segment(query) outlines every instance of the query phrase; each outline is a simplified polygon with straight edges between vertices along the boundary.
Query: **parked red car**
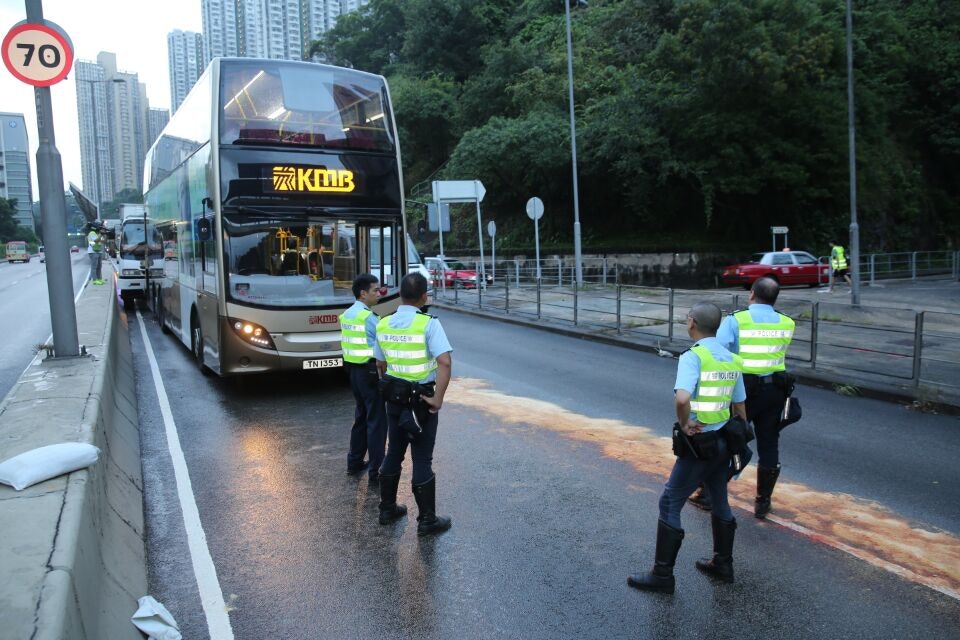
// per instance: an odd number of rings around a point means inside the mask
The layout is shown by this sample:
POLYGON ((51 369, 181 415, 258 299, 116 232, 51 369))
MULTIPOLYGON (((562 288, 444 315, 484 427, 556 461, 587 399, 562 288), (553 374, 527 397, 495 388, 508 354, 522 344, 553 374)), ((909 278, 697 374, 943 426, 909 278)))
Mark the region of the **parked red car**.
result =
POLYGON ((807 285, 812 287, 827 283, 829 276, 829 265, 819 263, 815 257, 805 251, 780 251, 774 252, 756 253, 742 263, 724 267, 720 278, 724 285, 741 285, 747 289, 760 277, 769 276, 775 279, 782 285, 807 285))
MULTIPOLYGON (((440 287, 442 280, 445 287, 475 288, 477 284, 477 270, 461 262, 439 257, 427 257, 426 266, 429 271, 434 287, 440 287), (445 275, 441 281, 441 273, 445 275)), ((492 274, 486 274, 487 285, 492 283, 492 274)))

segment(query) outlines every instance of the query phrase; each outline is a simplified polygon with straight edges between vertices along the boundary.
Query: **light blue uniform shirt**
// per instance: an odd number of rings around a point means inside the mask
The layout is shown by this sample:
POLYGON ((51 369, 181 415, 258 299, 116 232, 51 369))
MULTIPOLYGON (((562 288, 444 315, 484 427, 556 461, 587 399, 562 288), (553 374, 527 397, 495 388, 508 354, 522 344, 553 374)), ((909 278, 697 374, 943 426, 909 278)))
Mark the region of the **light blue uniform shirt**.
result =
MULTIPOLYGON (((724 318, 718 330, 716 337, 723 346, 733 353, 739 353, 739 324, 732 313, 724 318)), ((752 319, 756 322, 761 323, 776 323, 780 321, 780 314, 774 310, 773 306, 766 304, 751 304, 748 308, 752 319)), ((759 377, 767 377, 773 374, 767 374, 759 377)))
MULTIPOLYGON (((426 327, 425 333, 428 356, 434 359, 443 353, 452 352, 452 348, 439 321, 435 318, 431 318, 426 327)), ((395 313, 387 317, 389 327, 400 329, 408 328, 419 311, 417 307, 410 305, 400 305, 395 313)), ((378 342, 374 341, 374 356, 377 360, 385 362, 386 360, 378 342)), ((436 380, 436 370, 433 370, 423 382, 432 382, 436 380)))
MULTIPOLYGON (((379 318, 376 313, 372 313, 365 319, 365 328, 368 346, 372 347, 376 347, 376 328, 379 318)), ((353 319, 363 310, 369 310, 369 306, 358 300, 344 312, 345 319, 353 319)))
MULTIPOLYGON (((674 387, 675 391, 681 389, 690 393, 692 398, 696 397, 700 379, 701 365, 700 357, 691 350, 683 353, 679 359, 676 382, 674 387)), ((701 346, 707 349, 716 360, 723 362, 732 362, 732 353, 724 347, 716 337, 707 337, 698 341, 694 346, 701 346)), ((744 402, 746 398, 742 375, 737 377, 732 396, 732 402, 744 402)), ((724 426, 726 422, 705 425, 703 429, 704 432, 717 430, 724 426)), ((696 419, 696 413, 691 410, 690 419, 696 419)))

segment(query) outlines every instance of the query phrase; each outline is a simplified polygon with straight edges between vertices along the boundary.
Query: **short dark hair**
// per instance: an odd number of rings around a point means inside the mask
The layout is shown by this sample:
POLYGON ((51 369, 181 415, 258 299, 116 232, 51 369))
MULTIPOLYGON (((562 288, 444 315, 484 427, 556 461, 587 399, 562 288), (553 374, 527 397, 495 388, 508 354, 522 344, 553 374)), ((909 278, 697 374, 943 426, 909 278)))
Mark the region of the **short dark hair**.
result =
POLYGON ((722 315, 722 311, 716 304, 709 302, 699 302, 694 304, 689 313, 689 316, 694 319, 697 326, 702 333, 710 335, 715 335, 721 323, 722 315))
POLYGON ((421 273, 414 272, 408 274, 402 279, 400 289, 400 295, 403 302, 418 302, 428 289, 428 283, 425 277, 421 273))
POLYGON ((753 284, 751 289, 756 299, 761 303, 771 305, 775 304, 779 295, 780 287, 779 283, 773 278, 765 276, 756 280, 753 284))
POLYGON ((360 299, 361 292, 366 291, 370 288, 371 285, 379 283, 379 279, 375 276, 369 273, 364 273, 357 276, 354 280, 352 286, 352 291, 356 299, 360 299))

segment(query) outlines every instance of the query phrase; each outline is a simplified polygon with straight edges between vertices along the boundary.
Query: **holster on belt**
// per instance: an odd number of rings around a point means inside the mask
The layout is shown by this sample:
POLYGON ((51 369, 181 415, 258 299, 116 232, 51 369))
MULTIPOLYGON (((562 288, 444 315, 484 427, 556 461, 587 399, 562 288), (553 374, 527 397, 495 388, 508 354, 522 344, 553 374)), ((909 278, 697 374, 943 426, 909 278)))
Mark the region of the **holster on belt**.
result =
POLYGON ((434 383, 422 384, 388 376, 384 376, 380 381, 379 388, 382 397, 385 402, 398 405, 404 408, 399 417, 399 426, 406 432, 408 437, 413 440, 422 432, 421 423, 428 408, 421 401, 421 397, 432 397, 434 393, 434 383))
POLYGON ((732 455, 743 450, 749 442, 753 440, 755 436, 752 426, 747 422, 738 416, 733 416, 720 431, 726 439, 728 450, 732 455))
POLYGON ((709 460, 715 458, 719 455, 719 438, 723 436, 717 431, 700 433, 690 436, 686 435, 680 427, 679 423, 674 423, 673 430, 673 453, 680 458, 690 457, 700 460, 709 460))
POLYGON ((389 376, 384 376, 379 382, 379 390, 384 401, 405 406, 413 406, 418 403, 421 397, 432 397, 434 393, 434 387, 433 383, 423 384, 389 376))

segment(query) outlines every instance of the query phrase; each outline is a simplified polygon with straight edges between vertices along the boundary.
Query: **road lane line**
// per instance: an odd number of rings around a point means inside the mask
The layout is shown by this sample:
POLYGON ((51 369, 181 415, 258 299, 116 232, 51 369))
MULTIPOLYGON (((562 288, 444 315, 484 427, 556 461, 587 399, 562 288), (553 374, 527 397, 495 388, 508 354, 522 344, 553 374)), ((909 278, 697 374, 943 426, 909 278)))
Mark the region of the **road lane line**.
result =
POLYGON ((159 368, 141 315, 138 310, 136 313, 161 411, 174 470, 178 496, 182 510, 192 564, 197 582, 211 640, 232 640, 234 637, 222 591, 209 550, 196 503, 188 470, 168 398, 160 376, 159 368))
MULTIPOLYGON (((798 482, 782 479, 777 486, 776 511, 767 519, 811 540, 844 552, 894 574, 930 588, 955 600, 960 600, 960 540, 955 534, 920 523, 911 522, 876 502, 843 493, 828 492, 798 482)), ((456 378, 451 382, 453 393, 447 395, 446 402, 495 416, 505 428, 513 425, 548 429, 571 439, 596 445, 604 456, 627 463, 640 473, 666 478, 674 462, 669 438, 657 435, 651 429, 614 419, 592 418, 542 400, 504 394, 494 389, 484 380, 456 378)), ((730 483, 730 503, 752 515, 756 469, 749 465, 739 480, 730 483)))
MULTIPOLYGON (((38 349, 34 357, 26 367, 21 374, 21 378, 31 367, 39 363, 43 357, 43 349, 38 349)), ((74 299, 74 305, 75 307, 80 297, 87 285, 87 281, 84 281, 81 285, 74 299)), ((53 337, 52 331, 44 342, 44 344, 50 344, 53 337)))

